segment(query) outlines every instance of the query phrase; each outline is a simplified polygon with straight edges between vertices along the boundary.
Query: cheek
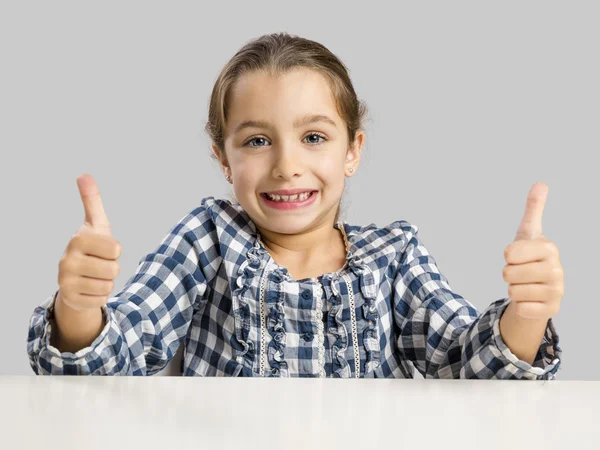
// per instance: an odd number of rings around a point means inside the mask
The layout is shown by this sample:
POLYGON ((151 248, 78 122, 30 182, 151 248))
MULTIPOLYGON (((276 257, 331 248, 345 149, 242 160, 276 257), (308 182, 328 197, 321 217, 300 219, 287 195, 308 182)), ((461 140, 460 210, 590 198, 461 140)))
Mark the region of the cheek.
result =
POLYGON ((344 173, 344 166, 343 161, 338 158, 329 157, 331 158, 323 158, 318 161, 318 163, 313 166, 313 170, 318 176, 329 184, 335 184, 343 181, 344 173))
POLYGON ((246 163, 242 161, 237 161, 235 165, 232 165, 232 171, 234 175, 234 190, 238 195, 252 194, 259 184, 262 177, 264 178, 262 165, 255 162, 253 163, 246 163))

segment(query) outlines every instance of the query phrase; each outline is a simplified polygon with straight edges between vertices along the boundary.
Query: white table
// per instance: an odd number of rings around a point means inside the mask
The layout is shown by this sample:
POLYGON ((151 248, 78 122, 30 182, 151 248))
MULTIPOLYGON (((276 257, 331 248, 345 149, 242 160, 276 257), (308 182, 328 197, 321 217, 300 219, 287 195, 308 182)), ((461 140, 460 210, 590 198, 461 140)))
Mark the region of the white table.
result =
POLYGON ((571 450, 600 449, 600 382, 590 381, 330 379, 160 377, 113 377, 33 376, 0 376, 0 448, 5 449, 228 449, 429 449, 567 449, 571 450))

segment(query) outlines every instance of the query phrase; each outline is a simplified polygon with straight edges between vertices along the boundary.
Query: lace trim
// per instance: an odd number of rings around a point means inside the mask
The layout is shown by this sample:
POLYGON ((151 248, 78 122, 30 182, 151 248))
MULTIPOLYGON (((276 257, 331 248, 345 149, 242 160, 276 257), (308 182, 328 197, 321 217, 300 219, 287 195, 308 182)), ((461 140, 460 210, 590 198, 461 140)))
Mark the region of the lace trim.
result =
POLYGON ((264 271, 264 275, 261 280, 260 289, 260 336, 261 340, 259 361, 260 365, 260 376, 264 377, 266 353, 265 351, 266 341, 266 307, 264 297, 265 286, 267 275, 268 264, 264 271))
POLYGON ((323 304, 322 300, 323 288, 319 283, 318 288, 318 294, 316 304, 316 315, 318 335, 318 343, 317 341, 318 349, 319 373, 319 377, 323 378, 326 377, 325 368, 325 355, 324 336, 323 315, 322 308, 323 304))
POLYGON ((357 327, 355 307, 354 296, 352 287, 351 282, 346 275, 343 275, 343 278, 348 288, 350 308, 351 317, 352 335, 353 349, 354 353, 355 367, 355 377, 360 379, 360 355, 358 346, 357 327))

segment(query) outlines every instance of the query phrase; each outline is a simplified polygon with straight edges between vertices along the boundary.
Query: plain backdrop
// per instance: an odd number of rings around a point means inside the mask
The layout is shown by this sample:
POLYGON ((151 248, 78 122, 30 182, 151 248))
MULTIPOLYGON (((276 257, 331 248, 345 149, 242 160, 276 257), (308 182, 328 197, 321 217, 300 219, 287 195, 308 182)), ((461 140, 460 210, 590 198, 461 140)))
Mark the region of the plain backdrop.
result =
POLYGON ((517 1, 493 3, 472 1, 434 2, 190 2, 106 1, 96 4, 71 1, 0 3, 0 105, 2 276, 1 374, 31 374, 26 347, 29 320, 34 309, 57 289, 58 263, 68 242, 85 218, 75 179, 83 173, 91 173, 98 183, 115 238, 124 245, 114 292, 133 274, 141 258, 156 247, 174 224, 208 195, 227 199, 232 193, 216 162, 210 159, 210 143, 203 130, 211 88, 221 68, 244 43, 265 33, 285 31, 323 43, 348 65, 357 93, 368 105, 367 138, 360 167, 348 183, 342 219, 356 225, 385 225, 401 218, 419 226, 420 236, 453 289, 481 311, 494 301, 509 295, 502 274, 505 247, 513 241, 531 185, 540 180, 550 186, 543 219, 543 234, 558 245, 565 274, 565 293, 559 313, 553 318, 564 354, 558 380, 597 380, 600 367, 596 353, 599 306, 597 213, 600 106, 600 6, 594 2, 517 1))

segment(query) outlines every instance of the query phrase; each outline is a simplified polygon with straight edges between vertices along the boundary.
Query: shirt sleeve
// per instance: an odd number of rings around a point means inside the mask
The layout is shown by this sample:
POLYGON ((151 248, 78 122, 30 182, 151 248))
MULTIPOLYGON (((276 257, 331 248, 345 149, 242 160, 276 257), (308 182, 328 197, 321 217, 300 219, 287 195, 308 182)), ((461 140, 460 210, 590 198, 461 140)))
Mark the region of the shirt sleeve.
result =
POLYGON ((394 320, 399 329, 397 347, 403 357, 411 361, 424 378, 459 379, 554 379, 559 366, 562 352, 553 322, 550 318, 533 365, 516 357, 501 338, 499 321, 511 299, 505 298, 495 301, 481 313, 461 296, 453 292, 446 277, 439 271, 435 260, 418 237, 418 227, 409 224, 405 231, 408 237, 405 250, 402 254, 394 280, 393 295, 394 320))
POLYGON ((192 231, 181 222, 171 229, 158 248, 141 259, 135 272, 116 296, 112 296, 102 310, 106 325, 91 345, 73 353, 60 351, 50 344, 52 329, 51 319, 57 291, 36 307, 30 320, 27 346, 30 364, 37 375, 153 375, 162 370, 173 357, 187 332, 195 309, 203 310, 206 300, 207 283, 200 259, 206 259, 199 246, 202 239, 206 240, 206 236, 198 236, 199 231, 192 231))

